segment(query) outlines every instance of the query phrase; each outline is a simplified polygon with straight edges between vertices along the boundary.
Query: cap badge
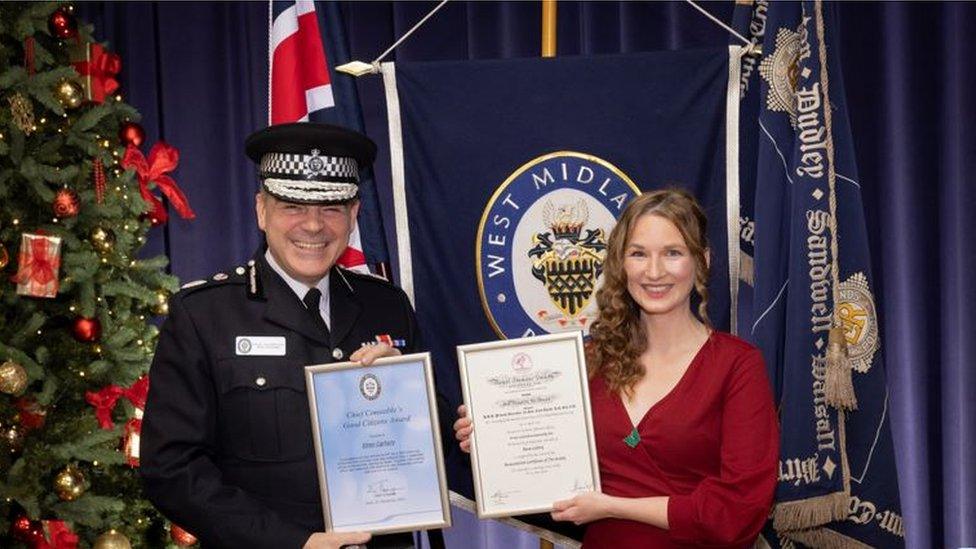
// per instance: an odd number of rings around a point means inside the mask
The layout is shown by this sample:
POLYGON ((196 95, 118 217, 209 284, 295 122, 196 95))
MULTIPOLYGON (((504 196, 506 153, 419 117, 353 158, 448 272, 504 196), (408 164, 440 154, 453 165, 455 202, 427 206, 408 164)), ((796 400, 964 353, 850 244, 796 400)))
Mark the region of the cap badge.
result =
POLYGON ((305 161, 306 177, 311 178, 317 175, 325 169, 325 161, 320 156, 320 149, 313 149, 305 161))

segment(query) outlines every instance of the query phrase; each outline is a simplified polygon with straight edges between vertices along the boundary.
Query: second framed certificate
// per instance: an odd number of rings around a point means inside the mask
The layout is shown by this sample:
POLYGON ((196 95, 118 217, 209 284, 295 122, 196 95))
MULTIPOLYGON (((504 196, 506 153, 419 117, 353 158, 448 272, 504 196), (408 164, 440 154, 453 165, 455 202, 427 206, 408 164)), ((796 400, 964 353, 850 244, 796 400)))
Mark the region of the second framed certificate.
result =
POLYGON ((430 358, 428 352, 380 359, 367 368, 355 363, 316 365, 305 368, 326 531, 368 531, 376 534, 449 527, 451 521, 430 358))
POLYGON ((463 397, 474 427, 471 439, 471 456, 478 517, 487 518, 551 511, 553 502, 569 498, 578 493, 601 489, 592 422, 581 332, 567 333, 458 346, 458 355, 463 397))

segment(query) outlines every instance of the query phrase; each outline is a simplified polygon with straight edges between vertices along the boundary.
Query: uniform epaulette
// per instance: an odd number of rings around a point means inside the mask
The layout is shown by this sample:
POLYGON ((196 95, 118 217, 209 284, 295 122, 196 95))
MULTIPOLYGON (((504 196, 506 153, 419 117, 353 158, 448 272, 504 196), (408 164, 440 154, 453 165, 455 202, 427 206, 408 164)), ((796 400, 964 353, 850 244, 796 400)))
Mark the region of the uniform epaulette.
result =
POLYGON ((229 283, 243 284, 246 281, 244 275, 246 271, 245 267, 239 266, 229 273, 223 272, 216 273, 208 279, 195 280, 182 285, 180 290, 188 290, 193 291, 223 285, 229 283))

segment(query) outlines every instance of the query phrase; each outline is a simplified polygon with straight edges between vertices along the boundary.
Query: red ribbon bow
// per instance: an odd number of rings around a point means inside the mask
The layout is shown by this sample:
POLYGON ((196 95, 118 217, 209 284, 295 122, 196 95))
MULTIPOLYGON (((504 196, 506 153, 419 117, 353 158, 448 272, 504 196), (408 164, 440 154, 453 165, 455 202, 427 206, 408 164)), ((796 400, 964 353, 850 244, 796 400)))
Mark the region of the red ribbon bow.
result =
POLYGON ((16 277, 16 283, 22 283, 30 280, 44 286, 55 280, 60 264, 60 256, 56 254, 48 254, 48 247, 49 241, 42 237, 30 238, 30 253, 21 252, 21 275, 16 277))
POLYGON ((123 395, 124 389, 114 385, 110 385, 96 392, 90 391, 86 391, 86 401, 91 405, 95 407, 96 415, 100 428, 106 430, 114 428, 114 424, 111 417, 112 412, 118 400, 123 395))
POLYGON ((141 409, 145 408, 149 385, 149 380, 147 375, 143 375, 128 388, 124 390, 123 395, 131 402, 134 407, 141 409))
POLYGON ((168 215, 165 207, 159 198, 150 192, 149 184, 154 183, 170 201, 177 212, 184 219, 195 219, 195 214, 190 207, 186 197, 172 178, 165 174, 174 170, 178 164, 179 154, 177 149, 163 142, 157 142, 152 148, 149 155, 148 161, 141 151, 133 145, 129 145, 122 160, 122 167, 135 169, 140 185, 140 194, 150 207, 149 217, 154 226, 167 222, 168 215))
POLYGON ((131 402, 134 407, 141 409, 145 407, 149 384, 148 376, 144 375, 126 389, 115 385, 109 385, 98 391, 86 391, 86 401, 95 408, 96 414, 100 428, 107 430, 114 428, 114 424, 111 415, 119 398, 123 396, 131 402))
POLYGON ((62 520, 44 520, 43 524, 46 531, 46 535, 38 538, 35 545, 35 549, 74 549, 78 548, 79 538, 62 520))
POLYGON ((99 44, 93 43, 90 47, 88 60, 73 63, 76 70, 81 76, 87 76, 90 99, 95 102, 102 103, 107 95, 114 93, 120 87, 114 76, 121 70, 121 61, 118 55, 107 51, 99 44))

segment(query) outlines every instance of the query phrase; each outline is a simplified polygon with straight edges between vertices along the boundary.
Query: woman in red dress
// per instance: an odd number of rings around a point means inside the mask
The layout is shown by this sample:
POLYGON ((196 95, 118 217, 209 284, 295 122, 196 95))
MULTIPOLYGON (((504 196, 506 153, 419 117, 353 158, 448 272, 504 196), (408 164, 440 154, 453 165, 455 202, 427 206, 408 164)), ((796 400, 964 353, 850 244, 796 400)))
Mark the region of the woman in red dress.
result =
MULTIPOLYGON (((671 189, 641 194, 628 205, 610 236, 602 286, 597 295, 599 316, 591 328, 587 356, 594 427, 603 492, 589 492, 554 504, 553 518, 588 525, 583 542, 586 549, 629 547, 751 547, 770 512, 776 480, 779 432, 770 388, 760 351, 745 341, 712 329, 705 314, 709 263, 705 215, 692 195, 682 190, 671 189), (696 315, 691 306, 691 292, 697 293, 700 301, 696 315)), ((471 424, 462 405, 454 430, 463 450, 468 450, 471 424)))

